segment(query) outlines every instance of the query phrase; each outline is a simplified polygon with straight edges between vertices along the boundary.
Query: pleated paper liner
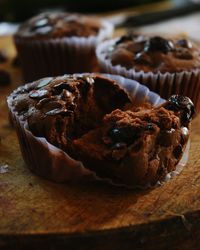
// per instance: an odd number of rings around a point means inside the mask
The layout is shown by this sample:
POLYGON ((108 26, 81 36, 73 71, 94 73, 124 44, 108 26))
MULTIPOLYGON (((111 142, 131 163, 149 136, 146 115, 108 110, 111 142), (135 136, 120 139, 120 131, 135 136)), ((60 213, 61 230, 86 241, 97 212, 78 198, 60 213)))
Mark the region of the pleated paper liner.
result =
POLYGON ((114 74, 123 76, 127 78, 135 80, 148 87, 152 91, 156 92, 163 98, 167 99, 174 94, 178 94, 190 97, 194 104, 197 112, 200 112, 200 69, 196 69, 192 71, 186 71, 174 73, 168 73, 170 72, 163 73, 159 72, 157 73, 140 71, 136 71, 133 69, 127 69, 119 65, 114 66, 108 58, 106 57, 108 48, 113 46, 118 39, 117 37, 116 39, 108 40, 98 45, 96 52, 98 62, 102 71, 110 74, 114 74))

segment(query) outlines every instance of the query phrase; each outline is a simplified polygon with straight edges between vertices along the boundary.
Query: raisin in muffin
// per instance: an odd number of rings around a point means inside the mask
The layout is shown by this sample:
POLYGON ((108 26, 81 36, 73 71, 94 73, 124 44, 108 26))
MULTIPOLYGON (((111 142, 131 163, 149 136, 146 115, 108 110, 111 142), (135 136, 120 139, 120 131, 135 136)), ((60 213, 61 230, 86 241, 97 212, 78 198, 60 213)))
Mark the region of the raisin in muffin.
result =
POLYGON ((79 157, 86 166, 97 172, 99 176, 110 178, 117 183, 124 183, 131 186, 133 182, 136 185, 143 186, 148 184, 152 185, 163 180, 166 174, 174 170, 184 151, 189 135, 189 122, 193 114, 193 105, 188 98, 179 96, 173 96, 160 107, 152 108, 143 108, 133 111, 130 110, 124 111, 117 109, 103 117, 103 125, 91 131, 80 138, 74 141, 75 148, 79 157))
POLYGON ((112 25, 107 22, 99 20, 94 17, 90 17, 74 13, 50 13, 42 13, 21 24, 18 30, 14 36, 14 39, 21 63, 25 80, 28 81, 35 80, 47 76, 54 76, 66 73, 85 72, 90 72, 96 69, 97 61, 96 63, 95 49, 96 45, 101 41, 112 36, 112 25))
MULTIPOLYGON (((152 185, 161 180, 170 172, 174 170, 184 151, 189 135, 190 124, 194 111, 193 105, 189 98, 175 95, 161 105, 154 107, 149 103, 145 103, 145 97, 141 105, 135 105, 130 93, 117 81, 104 76, 92 74, 86 75, 66 75, 62 77, 45 78, 21 87, 14 91, 8 99, 8 104, 19 138, 25 161, 37 173, 47 178, 54 179, 53 173, 62 167, 61 173, 65 172, 65 168, 69 168, 70 173, 77 170, 70 161, 82 162, 88 171, 103 179, 111 179, 113 183, 131 186, 141 186, 152 185), (58 162, 53 168, 46 170, 52 163, 58 162), (67 165, 64 157, 68 159, 67 165), (33 158, 37 157, 37 161, 33 158)), ((144 87, 138 85, 133 92, 141 98, 144 87)), ((70 179, 63 174, 61 180, 70 179)), ((156 98, 151 92, 152 99, 156 98)))
POLYGON ((191 98, 198 111, 200 107, 200 49, 198 45, 191 41, 185 38, 166 38, 158 36, 147 36, 143 35, 129 34, 113 40, 107 41, 99 45, 97 49, 97 56, 102 68, 105 72, 116 74, 116 73, 138 81, 148 86, 152 90, 160 94, 164 98, 169 98, 171 95, 176 94, 185 95, 191 98))

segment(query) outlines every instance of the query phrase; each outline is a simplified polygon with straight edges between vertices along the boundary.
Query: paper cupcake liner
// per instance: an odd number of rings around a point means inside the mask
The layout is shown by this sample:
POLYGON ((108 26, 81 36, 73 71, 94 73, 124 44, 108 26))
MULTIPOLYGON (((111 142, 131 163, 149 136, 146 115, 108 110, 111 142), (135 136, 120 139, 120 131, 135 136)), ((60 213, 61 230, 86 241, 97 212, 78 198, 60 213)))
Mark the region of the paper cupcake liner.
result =
MULTIPOLYGON (((120 186, 128 188, 143 188, 141 189, 152 187, 149 182, 144 186, 127 186, 123 184, 118 184, 107 178, 100 178, 97 174, 86 167, 80 162, 70 157, 67 153, 48 142, 44 137, 37 137, 32 134, 28 127, 27 121, 23 120, 23 117, 18 115, 12 105, 12 100, 13 94, 11 94, 7 100, 11 118, 16 129, 23 158, 26 164, 32 172, 47 179, 59 182, 99 181, 111 184, 116 186, 120 186)), ((139 104, 147 101, 156 106, 164 102, 164 100, 157 94, 152 92, 146 87, 133 80, 127 79, 121 76, 105 74, 101 74, 116 81, 129 92, 134 102, 139 104)), ((167 181, 180 172, 186 164, 188 159, 189 145, 188 144, 180 161, 177 165, 175 170, 167 174, 165 179, 163 182, 167 181)), ((155 186, 162 184, 159 181, 155 186)), ((82 74, 74 74, 82 76, 82 74)))
POLYGON ((174 73, 163 73, 159 72, 157 73, 140 71, 136 71, 133 69, 127 69, 119 65, 113 66, 110 60, 106 56, 108 48, 113 46, 118 39, 118 38, 106 41, 105 41, 97 46, 96 53, 98 62, 102 71, 107 73, 121 75, 128 78, 135 80, 147 86, 151 90, 159 94, 163 98, 168 99, 171 95, 176 94, 184 95, 190 97, 194 104, 197 111, 200 111, 200 70, 198 69, 191 71, 185 71, 174 73))
POLYGON ((97 61, 95 51, 96 45, 102 41, 106 39, 111 37, 113 32, 113 26, 108 22, 102 20, 102 27, 99 32, 97 36, 83 37, 68 37, 52 39, 44 40, 29 40, 21 38, 15 37, 14 39, 15 43, 20 59, 25 81, 31 81, 47 76, 52 76, 61 75, 66 73, 87 72, 94 72, 97 67, 97 61))

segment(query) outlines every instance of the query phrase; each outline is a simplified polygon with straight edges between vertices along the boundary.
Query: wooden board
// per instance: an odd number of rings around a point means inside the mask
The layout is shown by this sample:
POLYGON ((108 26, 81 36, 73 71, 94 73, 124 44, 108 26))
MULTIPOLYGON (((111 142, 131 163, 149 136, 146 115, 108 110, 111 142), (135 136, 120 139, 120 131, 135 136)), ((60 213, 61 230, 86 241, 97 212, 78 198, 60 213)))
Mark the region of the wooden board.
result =
MULTIPOLYGON (((0 185, 0 249, 82 249, 116 249, 200 249, 200 115, 195 119, 192 126, 190 158, 188 164, 180 175, 164 185, 152 190, 144 191, 130 191, 101 184, 93 184, 72 186, 64 184, 56 184, 40 178, 31 173, 24 164, 15 133, 8 123, 5 99, 9 92, 20 83, 20 73, 16 70, 12 70, 15 81, 7 88, 0 88, 0 134, 2 138, 0 146, 0 185), (3 168, 3 164, 8 166, 3 168)), ((15 53, 11 46, 10 37, 1 41, 0 46, 7 46, 11 55, 15 53)))

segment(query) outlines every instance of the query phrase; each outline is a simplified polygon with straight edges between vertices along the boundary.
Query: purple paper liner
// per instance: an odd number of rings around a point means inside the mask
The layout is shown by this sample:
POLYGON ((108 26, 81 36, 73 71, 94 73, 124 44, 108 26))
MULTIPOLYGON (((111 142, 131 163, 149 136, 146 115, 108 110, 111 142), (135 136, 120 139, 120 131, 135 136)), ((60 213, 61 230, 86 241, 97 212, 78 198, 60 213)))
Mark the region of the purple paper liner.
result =
MULTIPOLYGON (((90 181, 102 181, 117 186, 129 188, 138 188, 143 189, 152 187, 149 182, 144 186, 126 186, 128 185, 114 183, 111 179, 98 177, 95 172, 91 171, 80 162, 72 158, 62 150, 51 144, 43 137, 37 137, 32 134, 28 127, 27 121, 23 120, 23 117, 18 115, 12 105, 12 98, 13 94, 11 94, 7 100, 11 118, 15 126, 17 133, 23 158, 26 164, 30 169, 30 170, 38 175, 50 180, 58 182, 67 182, 90 181)), ((133 101, 138 104, 145 102, 150 102, 153 106, 157 106, 165 101, 157 94, 151 91, 146 87, 133 80, 127 79, 121 76, 105 74, 100 74, 118 82, 121 86, 125 88, 130 95, 133 101)), ((167 181, 180 172, 187 163, 189 150, 189 142, 188 142, 181 160, 177 165, 175 170, 167 174, 165 179, 162 183, 158 182, 154 187, 167 181)), ((85 74, 73 74, 76 76, 81 76, 85 74)), ((89 75, 95 75, 94 73, 89 75)))
POLYGON ((97 67, 97 60, 96 56, 95 51, 97 44, 107 39, 112 37, 113 31, 113 25, 106 21, 102 21, 102 26, 97 36, 83 37, 72 37, 56 38, 41 40, 37 39, 29 40, 21 38, 14 37, 14 41, 20 58, 22 68, 25 81, 31 81, 36 80, 43 77, 61 75, 66 73, 87 72, 94 72, 97 67))
POLYGON ((140 71, 136 71, 133 69, 127 69, 124 67, 119 65, 113 66, 110 60, 106 57, 108 48, 113 46, 119 38, 108 40, 103 42, 97 46, 96 53, 98 62, 102 71, 111 74, 121 75, 127 78, 135 80, 147 86, 151 90, 159 94, 162 98, 168 99, 171 95, 176 94, 184 95, 190 97, 194 104, 197 112, 200 112, 200 70, 196 69, 192 71, 185 71, 174 73, 168 73, 170 72, 164 73, 159 72, 157 73, 140 71))

